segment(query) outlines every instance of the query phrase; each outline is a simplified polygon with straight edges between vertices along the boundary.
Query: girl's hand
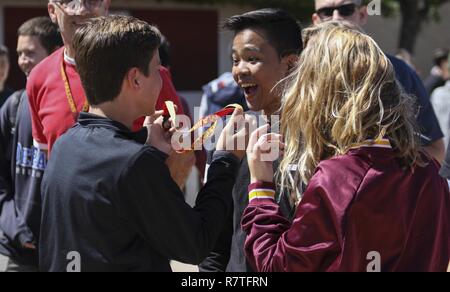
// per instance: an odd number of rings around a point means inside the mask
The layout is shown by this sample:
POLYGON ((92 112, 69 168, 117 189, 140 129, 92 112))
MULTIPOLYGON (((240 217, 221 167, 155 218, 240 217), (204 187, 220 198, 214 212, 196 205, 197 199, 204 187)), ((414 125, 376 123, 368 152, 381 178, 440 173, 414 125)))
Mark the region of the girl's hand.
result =
POLYGON ((273 182, 274 173, 273 166, 273 162, 283 155, 284 151, 285 145, 282 141, 282 136, 278 134, 268 133, 270 125, 266 125, 261 127, 252 133, 247 150, 247 155, 248 163, 251 175, 251 183, 254 183, 258 181, 269 182, 273 182))

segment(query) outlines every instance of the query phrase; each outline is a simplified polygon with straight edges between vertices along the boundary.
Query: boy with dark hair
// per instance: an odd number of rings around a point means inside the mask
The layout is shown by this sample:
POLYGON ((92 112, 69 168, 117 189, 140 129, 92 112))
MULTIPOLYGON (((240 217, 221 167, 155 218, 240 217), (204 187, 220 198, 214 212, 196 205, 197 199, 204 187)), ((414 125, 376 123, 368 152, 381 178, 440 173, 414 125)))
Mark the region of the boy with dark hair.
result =
MULTIPOLYGON (((231 17, 225 21, 224 28, 235 33, 233 41, 232 52, 233 66, 232 71, 234 79, 244 91, 247 104, 250 110, 260 112, 269 117, 279 111, 281 104, 281 89, 278 85, 291 71, 294 67, 302 50, 301 28, 298 22, 285 11, 278 9, 263 9, 231 17)), ((218 271, 241 272, 253 271, 245 259, 244 250, 244 243, 246 236, 240 225, 242 214, 248 203, 248 197, 241 195, 247 193, 247 188, 250 183, 250 175, 247 161, 245 158, 241 163, 236 184, 233 190, 233 209, 214 250, 210 255, 200 266, 200 271, 220 272, 218 271)), ((281 203, 286 216, 290 213, 292 207, 287 197, 283 195, 281 203)))
POLYGON ((62 46, 62 39, 57 25, 53 23, 49 17, 37 17, 27 21, 20 26, 18 30, 18 34, 19 38, 18 43, 18 47, 19 65, 28 78, 31 71, 39 62, 49 55, 51 55, 54 51, 62 46), (30 47, 31 43, 37 45, 36 49, 30 47), (31 42, 27 40, 33 40, 31 42))
MULTIPOLYGON (((40 270, 45 271, 64 271, 72 269, 78 271, 170 271, 169 258, 187 263, 198 264, 212 249, 231 206, 230 195, 238 165, 245 151, 219 151, 215 156, 209 172, 210 180, 200 192, 194 210, 185 203, 183 194, 171 177, 165 161, 172 150, 170 141, 174 128, 167 132, 163 130, 161 117, 153 124, 139 132, 131 132, 133 121, 138 117, 144 115, 152 116, 161 87, 161 78, 159 72, 160 61, 158 51, 161 36, 157 29, 142 21, 123 16, 96 18, 81 26, 74 38, 75 57, 82 82, 91 107, 89 113, 81 113, 77 124, 59 139, 55 145, 44 177, 42 190, 43 206, 40 252, 40 270), (79 264, 68 262, 67 257, 75 255, 79 264)), ((219 139, 219 150, 226 149, 223 135, 219 139)), ((234 125, 235 120, 242 111, 236 110, 229 125, 234 125)), ((242 130, 232 136, 232 140, 246 135, 242 130)))
MULTIPOLYGON (((43 173, 46 163, 45 153, 39 150, 33 146, 32 130, 28 99, 24 89, 14 93, 6 102, 0 111, 0 230, 3 234, 0 238, 0 253, 4 258, 4 271, 38 271, 38 258, 36 249, 39 233, 41 207, 40 202, 40 187, 43 173)), ((62 46, 62 41, 57 25, 52 23, 49 17, 37 17, 26 22, 19 28, 17 48, 19 66, 27 77, 35 66, 54 51, 62 46)))

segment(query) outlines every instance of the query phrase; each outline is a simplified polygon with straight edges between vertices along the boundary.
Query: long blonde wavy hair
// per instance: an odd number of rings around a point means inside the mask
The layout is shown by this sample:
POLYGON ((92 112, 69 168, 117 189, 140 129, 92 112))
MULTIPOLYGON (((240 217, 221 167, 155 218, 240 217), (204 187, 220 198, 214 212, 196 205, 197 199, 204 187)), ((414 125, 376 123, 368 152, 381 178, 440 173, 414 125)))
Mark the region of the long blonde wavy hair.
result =
POLYGON ((288 84, 283 100, 281 120, 281 131, 286 141, 285 155, 280 165, 279 173, 283 188, 297 188, 286 175, 294 164, 302 181, 308 183, 320 161, 345 153, 351 148, 370 139, 385 138, 389 139, 399 161, 406 168, 412 168, 417 164, 424 165, 425 161, 420 153, 420 142, 415 117, 414 99, 403 92, 395 77, 395 72, 391 63, 373 39, 352 25, 340 22, 328 22, 306 29, 303 34, 305 49, 300 57, 297 68, 287 80, 288 84))

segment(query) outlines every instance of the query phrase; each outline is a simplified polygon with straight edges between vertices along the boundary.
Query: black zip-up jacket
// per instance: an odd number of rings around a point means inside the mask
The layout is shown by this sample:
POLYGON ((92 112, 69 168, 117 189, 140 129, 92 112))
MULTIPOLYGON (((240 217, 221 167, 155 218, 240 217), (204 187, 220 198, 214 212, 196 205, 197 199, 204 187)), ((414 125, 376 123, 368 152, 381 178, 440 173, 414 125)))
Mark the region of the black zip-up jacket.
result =
POLYGON ((209 180, 199 194, 195 209, 185 203, 183 194, 171 177, 165 162, 167 155, 145 144, 147 133, 146 129, 132 134, 124 125, 108 119, 89 114, 82 113, 77 124, 58 140, 54 147, 42 183, 42 196, 43 210, 40 243, 40 271, 63 271, 74 268, 70 255, 79 254, 80 271, 171 271, 169 259, 192 264, 199 264, 213 248, 220 233, 231 205, 231 195, 239 162, 235 156, 228 152, 217 153, 209 170, 209 180))

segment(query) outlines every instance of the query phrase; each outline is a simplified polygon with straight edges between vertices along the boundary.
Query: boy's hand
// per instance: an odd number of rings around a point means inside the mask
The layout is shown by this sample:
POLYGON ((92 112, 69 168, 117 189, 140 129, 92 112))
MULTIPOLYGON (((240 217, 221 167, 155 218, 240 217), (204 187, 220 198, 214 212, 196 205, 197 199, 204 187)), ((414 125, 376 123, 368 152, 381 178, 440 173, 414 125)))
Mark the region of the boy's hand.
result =
POLYGON ((278 134, 268 133, 270 125, 265 125, 251 134, 250 140, 247 151, 247 155, 248 163, 251 175, 251 183, 254 183, 258 181, 269 182, 273 182, 274 173, 273 166, 273 162, 281 156, 284 152, 285 145, 282 141, 282 136, 278 134))
POLYGON ((185 187, 187 180, 191 172, 193 166, 195 165, 196 161, 194 152, 189 152, 180 154, 175 152, 173 152, 166 161, 166 165, 167 165, 170 171, 171 175, 173 179, 177 184, 181 190, 185 187))
POLYGON ((222 132, 219 138, 216 146, 216 150, 221 151, 228 151, 232 153, 241 160, 244 157, 246 148, 247 148, 249 136, 249 129, 256 121, 245 115, 242 108, 236 108, 230 120, 222 132))
POLYGON ((167 125, 171 123, 171 119, 166 119, 163 117, 164 111, 157 111, 153 116, 147 117, 144 124, 148 129, 149 133, 147 143, 148 144, 169 155, 166 163, 173 179, 182 190, 185 186, 186 182, 196 161, 194 152, 182 153, 182 154, 174 152, 172 145, 172 136, 177 129, 173 128, 167 129, 167 125), (165 121, 166 125, 164 125, 165 121))
POLYGON ((147 116, 146 118, 143 126, 145 127, 152 124, 164 114, 164 110, 160 110, 162 111, 157 111, 151 116, 147 116))
POLYGON ((147 117, 144 126, 146 126, 148 130, 148 137, 146 143, 147 144, 156 148, 160 151, 170 156, 172 154, 173 150, 171 143, 171 139, 176 130, 174 127, 167 131, 162 127, 163 121, 163 116, 162 118, 163 111, 158 111, 152 117, 147 117))

